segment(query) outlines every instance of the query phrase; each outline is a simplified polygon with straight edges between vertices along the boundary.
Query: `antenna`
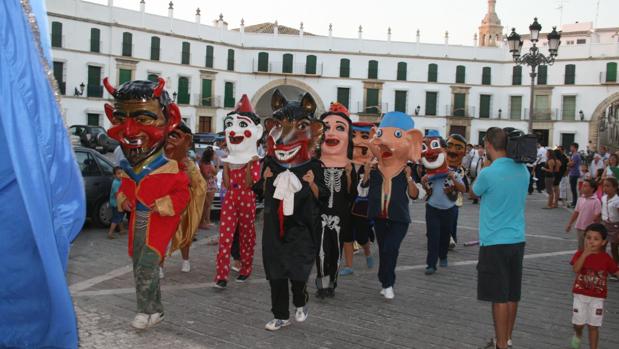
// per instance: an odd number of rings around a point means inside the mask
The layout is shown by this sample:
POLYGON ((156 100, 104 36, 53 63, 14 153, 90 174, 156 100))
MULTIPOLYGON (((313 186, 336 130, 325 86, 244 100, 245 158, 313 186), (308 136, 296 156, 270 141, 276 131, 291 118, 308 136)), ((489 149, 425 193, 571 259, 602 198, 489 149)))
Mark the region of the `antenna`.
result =
POLYGON ((596 12, 594 24, 594 29, 598 27, 597 26, 599 14, 600 0, 597 0, 596 8, 596 12))
MULTIPOLYGON (((555 8, 560 11, 560 22, 559 26, 563 25, 562 24, 563 12, 564 8, 564 4, 569 2, 565 0, 559 0, 559 6, 555 8)), ((598 4, 599 4, 599 0, 598 0, 598 4)))

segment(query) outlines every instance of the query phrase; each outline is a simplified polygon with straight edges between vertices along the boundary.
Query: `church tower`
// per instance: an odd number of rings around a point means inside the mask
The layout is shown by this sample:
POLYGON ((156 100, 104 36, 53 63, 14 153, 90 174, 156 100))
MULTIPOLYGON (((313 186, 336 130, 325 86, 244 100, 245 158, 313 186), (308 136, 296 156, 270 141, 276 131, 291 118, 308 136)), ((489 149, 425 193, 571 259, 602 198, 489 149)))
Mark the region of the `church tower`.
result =
POLYGON ((488 0, 488 11, 484 18, 480 27, 479 28, 479 46, 486 47, 496 47, 501 43, 502 39, 503 31, 503 27, 500 20, 497 15, 495 10, 496 4, 496 0, 488 0))

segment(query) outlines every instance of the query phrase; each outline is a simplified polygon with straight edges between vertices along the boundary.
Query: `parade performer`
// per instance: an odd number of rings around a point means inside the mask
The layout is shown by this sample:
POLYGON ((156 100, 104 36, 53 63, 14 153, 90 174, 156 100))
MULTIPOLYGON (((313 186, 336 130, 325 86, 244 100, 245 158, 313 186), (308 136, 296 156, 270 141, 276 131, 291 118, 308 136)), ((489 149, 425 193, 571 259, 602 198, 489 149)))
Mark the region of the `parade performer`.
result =
POLYGON ((305 94, 299 102, 288 102, 277 89, 272 96, 273 117, 265 121, 267 132, 267 156, 264 162, 262 179, 254 186, 257 191, 264 191, 264 221, 262 247, 263 259, 266 276, 270 283, 272 308, 274 319, 267 323, 265 329, 273 331, 290 324, 289 317, 289 284, 292 291, 293 302, 296 308, 295 318, 298 323, 306 320, 308 313, 306 284, 317 255, 321 230, 320 202, 327 202, 329 193, 324 184, 323 173, 320 161, 312 157, 318 149, 323 135, 323 123, 314 117, 316 105, 310 94, 305 94))
MULTIPOLYGON (((465 138, 459 134, 452 134, 447 141, 447 163, 450 170, 456 172, 463 181, 465 188, 465 192, 468 193, 470 189, 470 185, 466 171, 463 165, 463 159, 466 154, 467 143, 465 138)), ((459 209, 464 203, 464 196, 462 192, 458 191, 452 191, 448 196, 453 199, 455 196, 456 209, 454 225, 451 231, 450 238, 449 249, 454 249, 457 242, 457 225, 459 209)))
POLYGON ((353 201, 353 206, 351 210, 351 217, 353 232, 350 236, 344 235, 343 244, 344 266, 340 271, 341 276, 353 274, 353 242, 356 241, 363 249, 366 260, 367 267, 371 269, 375 263, 371 255, 370 242, 374 240, 373 226, 367 217, 368 209, 368 181, 364 183, 363 179, 369 172, 373 155, 369 148, 370 130, 376 124, 365 122, 356 122, 352 124, 353 142, 353 155, 352 162, 356 176, 357 190, 357 195, 353 201))
MULTIPOLYGON (((187 175, 189 179, 190 200, 186 210, 182 214, 179 226, 173 238, 168 255, 179 249, 181 250, 182 260, 181 272, 189 272, 191 268, 189 260, 189 250, 199 226, 203 211, 207 188, 207 184, 195 162, 187 156, 192 143, 192 131, 182 122, 177 128, 168 134, 167 140, 164 148, 166 157, 175 160, 179 166, 187 175)), ((160 268, 163 272, 163 260, 160 268)))
POLYGON ((217 269, 215 279, 215 287, 221 289, 225 288, 230 270, 230 255, 235 233, 238 229, 241 259, 241 267, 236 282, 245 282, 252 272, 256 233, 255 226, 256 196, 251 187, 260 179, 260 165, 257 152, 257 143, 263 134, 263 128, 247 96, 243 95, 235 110, 229 113, 224 119, 225 136, 229 151, 229 155, 223 159, 224 163, 223 185, 226 189, 221 206, 219 236, 219 250, 216 261, 217 269))
POLYGON ((378 161, 377 168, 372 170, 369 175, 368 218, 376 221, 374 226, 379 249, 379 265, 378 278, 382 285, 381 293, 387 299, 394 299, 395 269, 399 252, 399 248, 411 222, 409 208, 409 198, 416 199, 418 195, 418 189, 411 176, 411 169, 407 165, 407 161, 417 161, 420 157, 422 140, 423 136, 420 131, 414 128, 414 122, 411 116, 401 112, 390 112, 385 114, 378 127, 371 128, 370 137, 370 149, 378 161))
POLYGON ((178 227, 181 215, 190 201, 189 180, 187 176, 175 160, 166 158, 163 153, 163 147, 169 133, 175 129, 180 122, 180 111, 163 88, 165 83, 161 77, 158 82, 144 81, 130 81, 123 84, 116 90, 105 77, 103 82, 106 89, 115 99, 114 106, 106 103, 105 112, 112 125, 108 132, 111 137, 119 141, 126 159, 120 164, 125 173, 117 197, 118 208, 131 212, 129 227, 128 252, 132 258, 137 300, 138 312, 131 325, 138 329, 145 329, 163 321, 164 315, 159 282, 159 264, 171 239, 178 227))
POLYGON ((427 173, 422 179, 422 184, 426 191, 428 200, 426 206, 427 254, 425 275, 435 274, 438 258, 442 267, 448 267, 447 256, 451 234, 457 217, 456 197, 454 192, 464 192, 465 188, 461 176, 448 167, 446 143, 443 138, 436 136, 426 136, 424 140, 422 151, 422 163, 427 173))
POLYGON ((324 122, 324 141, 321 147, 320 158, 324 166, 323 171, 325 185, 329 191, 327 203, 322 205, 321 209, 322 229, 318 257, 316 261, 317 269, 316 285, 317 289, 317 298, 334 297, 334 291, 337 286, 337 278, 339 269, 341 246, 342 241, 352 241, 352 228, 350 219, 351 215, 352 202, 356 194, 356 176, 351 162, 352 156, 352 133, 351 122, 348 109, 342 104, 335 102, 330 104, 330 109, 319 117, 324 122))

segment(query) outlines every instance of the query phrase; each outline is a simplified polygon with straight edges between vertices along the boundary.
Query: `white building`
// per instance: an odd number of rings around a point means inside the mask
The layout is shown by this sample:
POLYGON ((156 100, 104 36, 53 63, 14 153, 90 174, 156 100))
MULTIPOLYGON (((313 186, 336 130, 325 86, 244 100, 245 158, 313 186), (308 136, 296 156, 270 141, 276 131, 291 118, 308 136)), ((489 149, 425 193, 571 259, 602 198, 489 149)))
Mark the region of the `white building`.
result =
MULTIPOLYGON (((346 105, 360 120, 377 120, 381 112, 400 110, 415 116, 416 127, 424 130, 437 129, 442 135, 459 132, 473 143, 479 142, 484 131, 491 126, 527 128, 530 82, 528 67, 515 67, 500 32, 502 27, 494 10, 495 0, 488 0, 488 10, 473 46, 449 45, 447 32, 443 44, 421 43, 418 34, 416 42, 399 42, 388 40, 364 40, 361 27, 358 38, 341 38, 311 34, 304 31, 269 23, 231 29, 221 16, 211 24, 203 24, 198 9, 194 22, 175 19, 171 2, 168 17, 151 14, 145 11, 145 0, 140 1, 140 11, 118 8, 109 0, 107 6, 80 0, 56 0, 47 2, 56 78, 64 92, 62 106, 67 125, 91 123, 109 127, 102 105, 111 98, 102 87, 102 78, 107 76, 114 86, 131 79, 165 78, 168 91, 175 93, 183 118, 194 131, 221 131, 223 115, 231 110, 242 94, 247 93, 260 116, 270 116, 270 96, 277 87, 291 100, 308 91, 318 103, 318 113, 324 111, 331 101, 337 100, 346 105)), ((590 24, 565 25, 558 59, 553 66, 542 69, 535 91, 534 128, 544 142, 552 145, 578 142, 584 146, 589 141, 619 144, 619 107, 619 86, 617 82, 617 64, 619 60, 619 28, 594 29, 590 24)), ((545 51, 543 40, 539 45, 545 51)))

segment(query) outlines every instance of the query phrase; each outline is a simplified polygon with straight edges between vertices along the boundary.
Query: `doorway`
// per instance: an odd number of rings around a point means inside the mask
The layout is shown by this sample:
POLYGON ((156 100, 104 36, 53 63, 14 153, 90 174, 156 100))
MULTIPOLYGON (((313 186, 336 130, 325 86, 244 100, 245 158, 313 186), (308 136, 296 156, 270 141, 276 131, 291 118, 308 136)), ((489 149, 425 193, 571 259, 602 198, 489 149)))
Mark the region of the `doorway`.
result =
POLYGON ((548 147, 549 143, 549 130, 547 129, 534 129, 533 132, 537 137, 537 141, 544 147, 548 147))

